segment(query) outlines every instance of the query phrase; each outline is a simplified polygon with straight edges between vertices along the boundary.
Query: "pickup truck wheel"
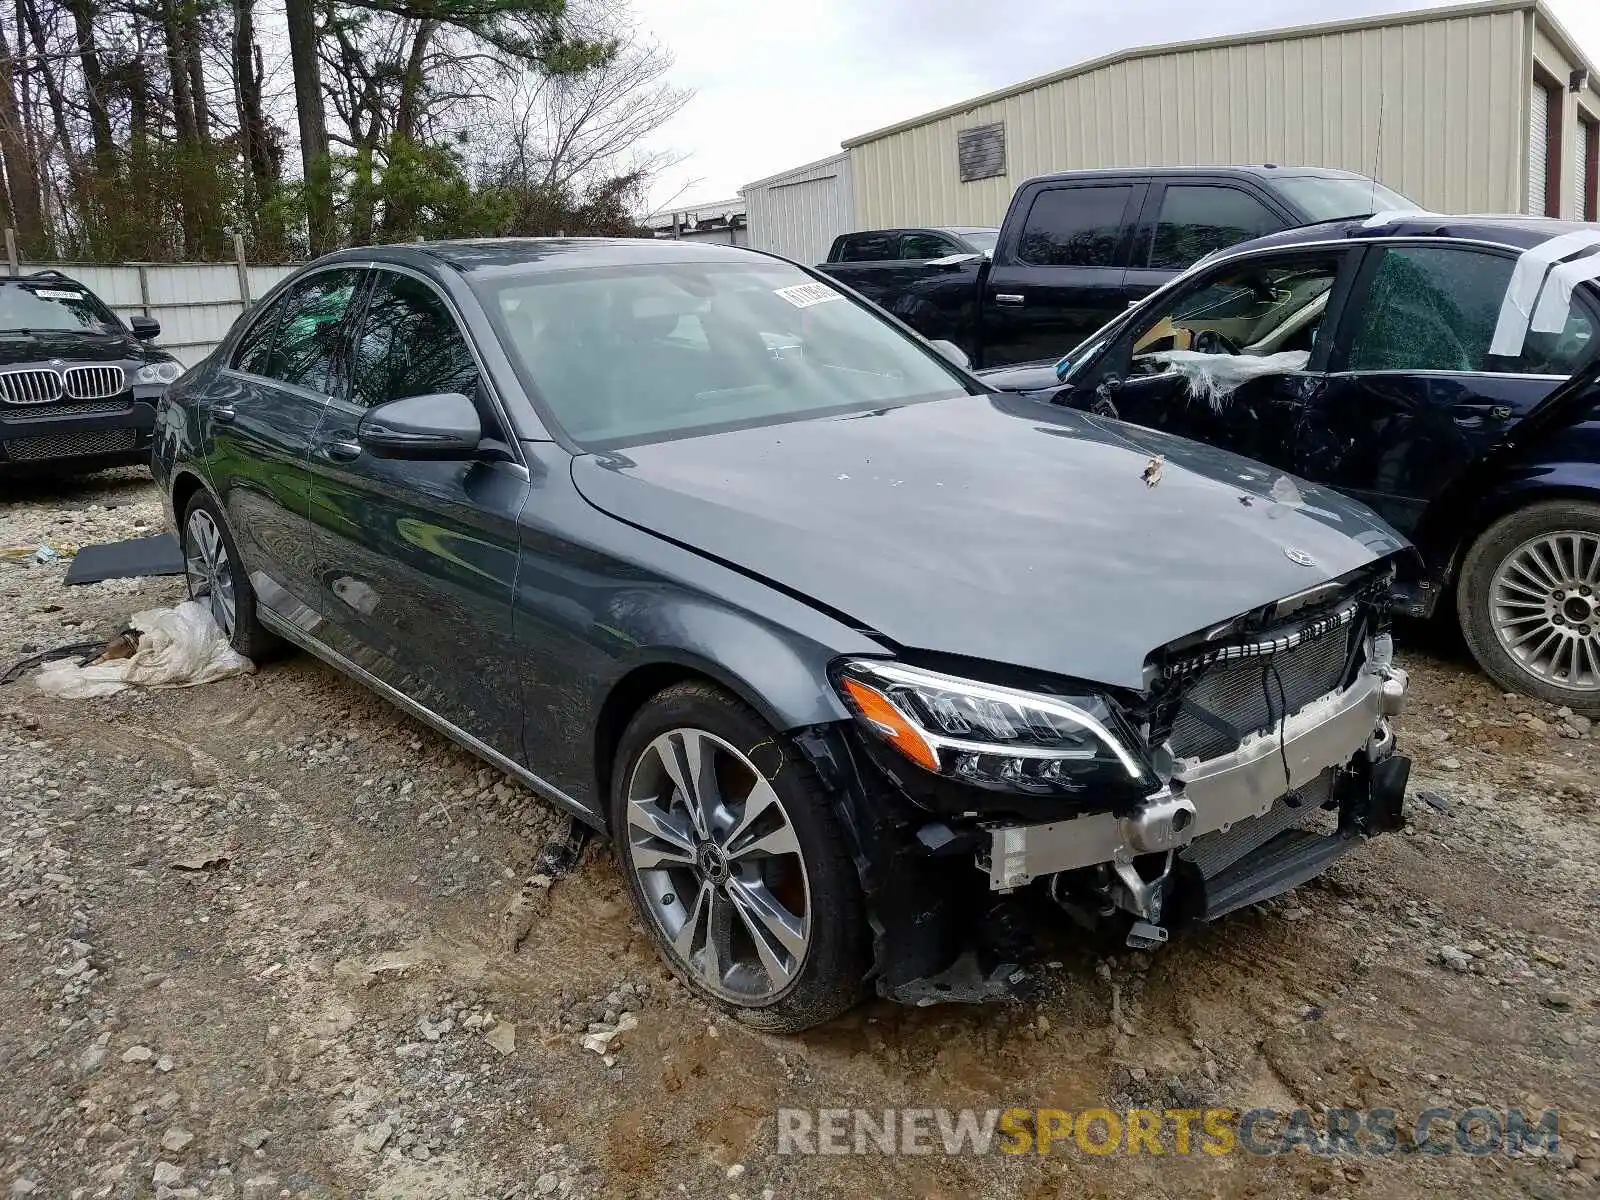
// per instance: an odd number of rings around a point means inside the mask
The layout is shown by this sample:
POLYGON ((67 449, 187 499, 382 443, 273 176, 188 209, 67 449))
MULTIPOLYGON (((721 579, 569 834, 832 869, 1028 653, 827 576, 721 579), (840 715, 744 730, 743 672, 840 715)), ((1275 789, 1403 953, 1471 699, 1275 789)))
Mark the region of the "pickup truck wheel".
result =
POLYGON ((668 965, 691 990, 749 1024, 775 1032, 796 1033, 833 1018, 855 1004, 866 969, 864 906, 855 869, 825 793, 811 768, 755 712, 710 684, 684 683, 660 692, 635 715, 619 744, 610 801, 615 849, 636 905, 668 965))
POLYGON ((1500 519, 1476 540, 1463 564, 1457 598, 1458 616, 1467 643, 1482 668, 1503 687, 1568 707, 1591 717, 1600 717, 1600 504, 1577 500, 1557 500, 1532 505, 1500 519))
POLYGON ((254 593, 225 520, 217 503, 204 491, 197 491, 183 514, 180 536, 189 598, 206 606, 236 651, 258 662, 272 655, 282 644, 258 622, 254 593))

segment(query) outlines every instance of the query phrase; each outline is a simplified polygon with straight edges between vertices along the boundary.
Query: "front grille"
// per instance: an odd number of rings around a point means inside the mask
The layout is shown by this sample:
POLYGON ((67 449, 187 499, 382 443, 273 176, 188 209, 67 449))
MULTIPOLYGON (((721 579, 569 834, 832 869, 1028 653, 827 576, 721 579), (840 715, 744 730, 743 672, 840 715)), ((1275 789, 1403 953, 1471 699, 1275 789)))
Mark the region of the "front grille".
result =
POLYGON ((1276 727, 1284 715, 1293 715, 1310 702, 1338 689, 1349 664, 1354 625, 1346 624, 1280 653, 1241 661, 1219 662, 1205 669, 1185 691, 1169 739, 1178 759, 1208 759, 1233 751, 1246 735, 1276 727))
POLYGON ((62 378, 57 372, 47 369, 25 369, 0 373, 0 396, 10 403, 28 405, 49 403, 62 398, 62 378))
POLYGON ((6 418, 10 421, 48 420, 65 417, 116 414, 131 410, 132 402, 129 398, 108 400, 88 401, 70 401, 29 406, 25 411, 6 413, 6 418))
POLYGON ((115 396, 126 388, 126 376, 123 368, 119 366, 69 366, 64 373, 66 394, 73 399, 92 400, 115 396))
POLYGON ((1335 771, 1330 768, 1299 789, 1301 805, 1292 809, 1281 798, 1264 814, 1238 821, 1227 829, 1202 835, 1190 843, 1180 854, 1195 865, 1208 880, 1260 848, 1283 831, 1310 822, 1321 807, 1332 796, 1335 771))
POLYGON ((0 443, 9 459, 18 462, 56 459, 115 453, 134 449, 139 434, 133 428, 125 428, 48 436, 12 439, 0 443))

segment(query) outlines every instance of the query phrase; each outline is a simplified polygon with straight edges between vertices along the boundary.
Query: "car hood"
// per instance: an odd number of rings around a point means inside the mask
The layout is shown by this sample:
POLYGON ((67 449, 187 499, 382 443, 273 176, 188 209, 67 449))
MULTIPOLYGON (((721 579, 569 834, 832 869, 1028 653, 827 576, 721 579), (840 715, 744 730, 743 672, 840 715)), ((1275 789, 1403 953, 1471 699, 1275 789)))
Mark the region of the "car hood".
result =
POLYGON ((0 331, 0 367, 28 366, 59 360, 68 364, 91 363, 117 363, 145 358, 145 354, 140 344, 128 334, 88 335, 62 334, 40 329, 26 334, 0 331))
POLYGON ((1169 642, 1361 567, 1405 547, 1399 536, 1363 505, 1227 452, 1153 431, 1002 394, 923 403, 865 414, 696 436, 574 459, 574 484, 600 510, 750 572, 827 607, 905 648, 956 654, 1124 687, 1143 688, 1147 655, 1169 642))

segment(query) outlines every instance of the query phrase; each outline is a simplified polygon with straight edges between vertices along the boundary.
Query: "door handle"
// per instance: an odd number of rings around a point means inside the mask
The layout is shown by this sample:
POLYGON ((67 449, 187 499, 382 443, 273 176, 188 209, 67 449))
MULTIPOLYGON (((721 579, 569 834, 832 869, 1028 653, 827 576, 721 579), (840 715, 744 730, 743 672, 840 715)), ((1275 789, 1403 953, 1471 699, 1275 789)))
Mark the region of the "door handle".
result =
POLYGON ((1025 295, 1013 293, 995 293, 994 300, 997 304, 1012 305, 1023 305, 1025 302, 1025 295))
POLYGON ((233 404, 216 404, 210 407, 211 420, 220 424, 230 424, 234 422, 237 414, 233 404))
POLYGON ((316 451, 321 458, 336 462, 350 462, 360 457, 362 450, 360 443, 353 439, 331 439, 318 444, 316 451))

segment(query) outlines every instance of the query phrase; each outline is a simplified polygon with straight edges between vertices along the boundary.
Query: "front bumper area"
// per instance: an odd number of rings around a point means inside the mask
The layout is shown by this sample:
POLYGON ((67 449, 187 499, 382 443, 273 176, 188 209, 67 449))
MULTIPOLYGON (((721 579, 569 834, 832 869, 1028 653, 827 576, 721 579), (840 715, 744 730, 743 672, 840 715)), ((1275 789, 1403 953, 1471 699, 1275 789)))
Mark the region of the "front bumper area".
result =
POLYGON ((1179 762, 1171 786, 1147 798, 1143 805, 1125 816, 1103 811, 1068 820, 1037 824, 995 824, 987 826, 988 845, 977 856, 992 891, 1010 891, 1043 877, 1111 863, 1126 867, 1139 855, 1178 851, 1207 834, 1228 830, 1238 822, 1266 816, 1277 801, 1311 784, 1331 768, 1345 768, 1353 763, 1367 772, 1392 756, 1395 742, 1387 718, 1402 706, 1407 682, 1403 671, 1388 667, 1363 672, 1347 689, 1312 702, 1275 729, 1249 737, 1234 751, 1203 762, 1179 762))
POLYGON ((148 462, 150 458, 159 389, 150 395, 131 394, 105 401, 62 402, 36 406, 0 404, 0 474, 27 474, 148 462))

